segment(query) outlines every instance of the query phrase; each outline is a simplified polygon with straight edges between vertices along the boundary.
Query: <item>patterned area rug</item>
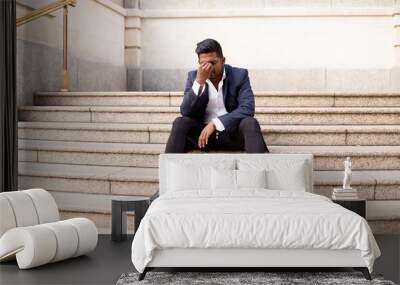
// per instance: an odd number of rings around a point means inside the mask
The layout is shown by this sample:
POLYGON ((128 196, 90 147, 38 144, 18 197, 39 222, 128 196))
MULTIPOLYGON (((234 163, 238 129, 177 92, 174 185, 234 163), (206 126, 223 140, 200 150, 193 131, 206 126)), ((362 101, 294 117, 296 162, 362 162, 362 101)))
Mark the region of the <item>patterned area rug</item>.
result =
POLYGON ((361 273, 357 272, 148 272, 144 280, 138 282, 138 273, 123 273, 116 284, 119 285, 154 284, 161 285, 165 284, 176 285, 194 284, 233 285, 259 284, 276 285, 296 285, 300 284, 337 285, 356 285, 360 284, 377 285, 396 285, 392 281, 384 280, 381 275, 372 275, 373 281, 366 280, 361 273))

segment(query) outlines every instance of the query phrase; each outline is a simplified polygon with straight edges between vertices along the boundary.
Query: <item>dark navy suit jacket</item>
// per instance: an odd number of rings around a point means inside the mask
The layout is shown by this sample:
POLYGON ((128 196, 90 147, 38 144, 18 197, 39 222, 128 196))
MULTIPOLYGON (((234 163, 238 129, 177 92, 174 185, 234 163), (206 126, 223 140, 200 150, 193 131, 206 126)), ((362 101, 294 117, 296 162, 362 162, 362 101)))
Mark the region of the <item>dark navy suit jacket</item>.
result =
MULTIPOLYGON (((224 126, 226 130, 236 129, 241 119, 250 116, 254 116, 255 108, 254 95, 251 88, 247 69, 239 68, 225 64, 224 66, 226 74, 226 77, 223 83, 223 96, 225 107, 228 113, 218 117, 224 126)), ((205 84, 205 89, 202 95, 198 96, 193 92, 192 87, 197 75, 197 70, 189 71, 184 93, 184 97, 180 109, 182 115, 190 117, 202 123, 204 122, 205 112, 209 98, 208 89, 208 83, 205 84)))

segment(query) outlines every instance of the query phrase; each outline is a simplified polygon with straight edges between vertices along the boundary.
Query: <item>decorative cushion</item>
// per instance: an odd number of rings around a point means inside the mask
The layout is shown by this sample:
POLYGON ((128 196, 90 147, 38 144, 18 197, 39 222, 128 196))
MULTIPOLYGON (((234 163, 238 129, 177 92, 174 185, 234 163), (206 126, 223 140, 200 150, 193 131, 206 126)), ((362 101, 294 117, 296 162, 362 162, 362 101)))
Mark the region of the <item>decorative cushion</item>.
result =
POLYGON ((265 160, 260 160, 238 159, 238 166, 239 170, 252 170, 267 169, 267 188, 270 189, 280 190, 297 191, 306 191, 309 187, 308 174, 310 170, 308 168, 309 166, 307 162, 303 160, 288 159, 272 160, 267 161, 265 160))
POLYGON ((256 170, 238 170, 220 169, 212 168, 211 172, 212 182, 212 190, 226 190, 230 191, 239 190, 243 188, 253 188, 266 188, 267 184, 266 169, 256 170))
POLYGON ((236 170, 237 176, 237 186, 239 189, 242 188, 267 188, 267 171, 266 169, 254 170, 244 170, 238 169, 240 170, 236 170))
POLYGON ((225 190, 229 191, 236 190, 237 188, 236 174, 236 170, 228 169, 218 169, 212 166, 211 171, 211 189, 215 191, 216 190, 225 190))
MULTIPOLYGON (((279 190, 306 191, 313 192, 313 154, 301 154, 261 153, 257 154, 239 153, 223 153, 191 154, 162 153, 159 158, 159 190, 161 195, 170 191, 174 191, 170 186, 174 184, 173 179, 180 179, 178 174, 171 175, 169 166, 171 162, 176 163, 180 163, 185 160, 193 165, 202 166, 213 165, 223 160, 236 161, 237 167, 230 168, 233 169, 257 171, 265 169, 268 171, 267 176, 268 183, 266 189, 273 188, 279 190), (282 175, 282 182, 278 181, 278 175, 282 175)), ((200 191, 197 189, 190 189, 191 192, 195 191, 205 193, 207 189, 200 191)), ((212 192, 210 183, 208 190, 212 192)), ((186 186, 181 188, 183 190, 186 186)))
POLYGON ((188 159, 184 160, 169 161, 168 165, 168 172, 167 187, 168 191, 202 190, 211 190, 211 168, 222 169, 234 169, 236 164, 234 160, 221 160, 211 164, 199 163, 195 163, 191 160, 188 159))

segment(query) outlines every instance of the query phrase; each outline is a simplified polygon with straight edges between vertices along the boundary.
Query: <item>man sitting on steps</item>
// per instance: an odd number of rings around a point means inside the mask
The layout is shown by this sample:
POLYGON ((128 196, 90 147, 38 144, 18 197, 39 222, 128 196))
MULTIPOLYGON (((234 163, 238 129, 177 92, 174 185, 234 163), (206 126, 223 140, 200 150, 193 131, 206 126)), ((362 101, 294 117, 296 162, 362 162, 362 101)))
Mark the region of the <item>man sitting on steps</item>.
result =
POLYGON ((183 153, 195 149, 200 149, 205 151, 214 150, 243 150, 248 153, 260 153, 269 152, 262 135, 259 123, 253 116, 255 111, 254 95, 251 88, 247 69, 237 68, 226 64, 220 44, 214 39, 206 39, 197 44, 196 52, 198 56, 199 66, 197 70, 189 72, 184 93, 184 97, 180 109, 182 115, 174 120, 171 132, 166 145, 165 153, 183 153))

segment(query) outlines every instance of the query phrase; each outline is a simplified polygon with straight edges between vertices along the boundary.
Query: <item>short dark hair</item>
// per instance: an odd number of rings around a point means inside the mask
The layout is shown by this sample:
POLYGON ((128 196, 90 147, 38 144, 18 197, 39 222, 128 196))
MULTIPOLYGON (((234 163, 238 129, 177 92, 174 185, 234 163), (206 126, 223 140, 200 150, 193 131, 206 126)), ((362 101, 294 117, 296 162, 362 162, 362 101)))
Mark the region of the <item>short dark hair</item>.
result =
POLYGON ((195 51, 196 52, 198 56, 203 53, 205 53, 216 52, 217 56, 221 58, 223 57, 222 49, 221 46, 216 40, 212 39, 206 39, 198 43, 195 51))

